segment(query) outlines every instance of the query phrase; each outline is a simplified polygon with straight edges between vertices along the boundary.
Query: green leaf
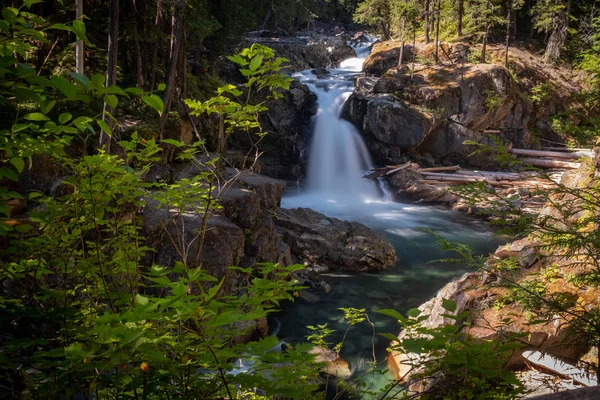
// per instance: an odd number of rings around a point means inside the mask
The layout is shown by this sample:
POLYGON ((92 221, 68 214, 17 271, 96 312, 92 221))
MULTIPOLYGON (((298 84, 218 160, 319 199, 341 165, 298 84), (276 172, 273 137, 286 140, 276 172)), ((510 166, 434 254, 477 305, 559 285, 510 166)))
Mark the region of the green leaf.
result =
POLYGON ((139 294, 136 294, 136 303, 139 305, 143 306, 147 304, 148 304, 149 299, 148 298, 143 296, 139 294))
POLYGON ((34 192, 36 191, 29 193, 29 199, 34 199, 39 197, 44 196, 44 194, 40 192, 34 192))
POLYGON ((130 88, 126 88, 124 91, 127 93, 134 95, 140 95, 146 93, 141 89, 136 87, 132 87, 130 88))
POLYGON ((20 233, 25 233, 33 229, 33 228, 31 225, 27 224, 22 224, 24 225, 19 225, 15 226, 15 230, 20 233))
POLYGON ((71 120, 73 115, 67 112, 66 113, 62 113, 58 118, 60 124, 64 124, 71 120))
POLYGON ((63 77, 54 77, 50 79, 52 85, 58 90, 63 93, 66 97, 71 99, 76 97, 77 89, 75 85, 67 79, 63 77))
POLYGON ((105 83, 105 76, 97 73, 97 74, 92 75, 91 80, 92 86, 96 88, 103 88, 105 83))
POLYGON ((10 159, 10 163, 16 168, 19 173, 20 173, 23 171, 25 164, 24 160, 20 157, 14 157, 10 159))
POLYGON ((23 5, 29 9, 30 9, 32 5, 39 3, 40 3, 44 0, 23 0, 23 5))
POLYGON ((30 113, 26 115, 25 115, 24 119, 32 121, 48 121, 49 119, 47 116, 41 113, 30 113))
POLYGON ((446 299, 442 299, 442 307, 446 310, 450 312, 452 312, 456 311, 457 306, 455 301, 446 299))
POLYGON ((15 24, 17 15, 19 14, 19 12, 16 8, 10 7, 6 7, 2 9, 2 17, 10 24, 15 24))
POLYGON ((43 114, 48 114, 56 104, 56 100, 48 99, 41 103, 40 107, 43 114))
POLYGON ((263 61, 264 56, 262 54, 258 54, 252 59, 249 65, 249 69, 252 71, 255 71, 259 68, 263 61))
POLYGON ((11 128, 11 133, 13 133, 13 134, 24 130, 28 128, 30 126, 27 124, 14 124, 11 128))
POLYGON ((417 308, 412 308, 407 311, 407 316, 411 317, 412 318, 417 318, 421 313, 421 311, 417 308))
POLYGON ((88 78, 86 76, 76 72, 71 72, 70 74, 78 83, 87 88, 88 87, 90 82, 88 78))
POLYGON ((158 112, 158 114, 162 116, 162 115, 164 108, 164 104, 162 100, 159 96, 153 94, 146 96, 142 96, 142 100, 148 105, 158 112))
POLYGON ((74 21, 73 22, 73 26, 72 30, 79 40, 81 40, 87 43, 89 43, 89 42, 86 35, 86 29, 84 21, 76 20, 74 21))
POLYGON ((118 98, 114 95, 106 95, 105 97, 104 95, 104 100, 107 105, 114 109, 117 107, 118 102, 118 98))
POLYGON ((102 120, 98 119, 97 118, 96 122, 103 132, 105 132, 108 136, 112 137, 112 132, 110 128, 107 123, 102 120))
POLYGON ((160 141, 163 143, 172 145, 178 148, 184 147, 185 145, 184 143, 174 139, 164 139, 160 141))
POLYGON ((227 58, 233 62, 243 67, 244 65, 245 67, 248 63, 247 60, 239 55, 235 54, 237 55, 228 56, 227 58))
POLYGON ((166 88, 166 84, 164 83, 160 83, 157 88, 157 91, 161 91, 161 92, 165 90, 166 88))
POLYGON ((0 167, 0 180, 2 177, 6 177, 6 178, 15 182, 18 182, 18 175, 11 169, 7 167, 0 167))
POLYGON ((39 102, 40 100, 40 95, 36 92, 28 88, 22 87, 18 87, 13 90, 13 93, 18 101, 22 102, 26 102, 30 101, 39 102))
POLYGON ((377 310, 378 313, 388 316, 397 320, 403 320, 404 318, 398 311, 391 309, 380 309, 382 310, 377 310))
POLYGON ((72 27, 68 26, 64 24, 54 24, 49 27, 48 28, 48 29, 52 29, 63 30, 71 32, 73 31, 72 27))

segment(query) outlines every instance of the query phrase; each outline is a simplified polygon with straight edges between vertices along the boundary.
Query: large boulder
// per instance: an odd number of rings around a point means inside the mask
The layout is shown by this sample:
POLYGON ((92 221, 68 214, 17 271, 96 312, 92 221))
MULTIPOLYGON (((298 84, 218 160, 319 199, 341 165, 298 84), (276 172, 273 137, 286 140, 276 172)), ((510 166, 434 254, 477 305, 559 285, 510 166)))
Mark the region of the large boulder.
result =
MULTIPOLYGON (((371 52, 363 64, 363 71, 368 75, 381 76, 386 73, 389 69, 396 67, 399 63, 400 49, 400 43, 387 41, 388 42, 379 42, 374 44, 371 52)), ((403 62, 407 62, 412 59, 414 49, 412 45, 406 44, 404 47, 403 58, 403 62)))
POLYGON ((420 110, 408 103, 403 101, 394 99, 392 96, 373 97, 367 102, 365 118, 363 122, 363 129, 365 133, 370 134, 377 140, 386 144, 404 149, 409 148, 413 148, 421 144, 434 127, 434 118, 431 114, 420 110))
POLYGON ((260 173, 274 178, 295 180, 302 176, 306 165, 305 151, 307 144, 305 139, 308 135, 310 121, 316 110, 316 97, 307 86, 294 79, 290 86, 290 90, 282 92, 280 97, 276 99, 267 99, 265 91, 258 93, 255 101, 266 101, 267 111, 259 115, 259 121, 265 134, 260 141, 257 136, 251 137, 245 132, 234 133, 230 138, 229 142, 230 148, 247 153, 252 150, 256 144, 263 154, 260 160, 262 167, 260 173))
MULTIPOLYGON (((149 196, 143 215, 144 232, 149 246, 155 249, 152 262, 171 268, 185 253, 185 264, 191 267, 200 265, 209 273, 219 279, 227 277, 222 290, 224 294, 235 294, 247 284, 227 267, 234 266, 250 267, 259 262, 272 262, 288 265, 292 263, 289 247, 283 242, 271 215, 271 211, 277 209, 285 186, 284 182, 244 171, 235 180, 220 191, 215 190, 214 194, 219 200, 221 208, 212 211, 205 220, 204 214, 190 211, 181 212, 177 209, 161 205, 149 196), (198 233, 204 230, 203 243, 198 247, 198 233)), ((231 176, 236 171, 226 170, 231 176)))
MULTIPOLYGON (((463 67, 455 66, 431 66, 419 65, 411 83, 410 74, 406 68, 389 70, 380 77, 365 77, 357 79, 357 87, 344 106, 343 116, 360 128, 367 139, 367 144, 376 159, 388 163, 401 162, 400 158, 393 159, 393 155, 414 152, 431 154, 437 161, 463 158, 473 149, 462 145, 466 140, 493 145, 493 135, 518 147, 526 146, 530 138, 527 126, 532 104, 519 90, 518 86, 507 69, 499 65, 477 64, 463 67)), ((489 166, 489 159, 466 159, 470 164, 480 167, 489 166)))
POLYGON ((396 256, 394 248, 374 232, 360 223, 343 221, 335 218, 331 218, 307 208, 300 208, 296 209, 280 209, 272 212, 278 230, 282 235, 283 240, 290 246, 292 254, 296 261, 327 266, 333 269, 343 269, 353 271, 364 271, 388 269, 396 262, 396 256))

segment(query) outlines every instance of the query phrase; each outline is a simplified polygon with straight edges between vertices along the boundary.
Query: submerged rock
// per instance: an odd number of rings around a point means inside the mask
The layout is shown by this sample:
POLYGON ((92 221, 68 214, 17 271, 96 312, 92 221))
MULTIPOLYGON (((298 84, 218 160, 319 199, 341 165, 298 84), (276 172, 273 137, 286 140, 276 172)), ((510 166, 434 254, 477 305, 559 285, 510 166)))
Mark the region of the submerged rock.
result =
POLYGON ((284 209, 274 210, 272 214, 278 231, 282 234, 283 241, 289 245, 295 261, 300 262, 307 261, 321 265, 326 265, 333 269, 342 269, 354 271, 364 271, 388 269, 396 262, 396 255, 395 250, 391 245, 365 226, 356 222, 349 222, 329 217, 307 208, 299 208, 297 209, 284 209))

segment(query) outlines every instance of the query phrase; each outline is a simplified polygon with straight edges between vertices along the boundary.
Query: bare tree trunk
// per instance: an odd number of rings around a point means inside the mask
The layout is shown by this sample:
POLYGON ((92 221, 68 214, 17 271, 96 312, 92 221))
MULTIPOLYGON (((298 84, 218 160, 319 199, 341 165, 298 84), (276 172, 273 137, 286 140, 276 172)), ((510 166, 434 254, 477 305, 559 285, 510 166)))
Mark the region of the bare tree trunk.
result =
POLYGON ((222 155, 224 154, 226 146, 226 139, 224 127, 224 117, 223 115, 219 115, 218 135, 217 142, 217 154, 222 155))
POLYGON ((186 47, 187 39, 187 35, 185 25, 183 26, 182 39, 182 45, 181 43, 182 48, 180 52, 180 59, 179 64, 180 68, 181 90, 181 96, 183 99, 187 98, 187 45, 186 47))
POLYGON ((515 9, 511 9, 511 40, 515 40, 516 39, 517 29, 517 10, 515 9))
MULTIPOLYGON (((153 47, 151 65, 151 72, 150 76, 148 80, 149 84, 147 88, 149 91, 153 90, 156 84, 156 74, 158 59, 158 55, 160 44, 158 41, 153 47)), ((161 12, 160 10, 161 0, 156 0, 156 12, 154 25, 154 29, 158 31, 161 21, 161 12)))
POLYGON ((179 61, 179 54, 181 50, 183 39, 185 0, 176 0, 175 7, 172 18, 172 28, 171 47, 169 53, 169 61, 166 76, 166 87, 163 96, 164 109, 160 121, 159 126, 160 138, 163 139, 163 131, 175 90, 177 72, 178 70, 177 65, 179 61))
MULTIPOLYGON (((109 22, 108 45, 106 84, 107 87, 116 84, 117 67, 118 47, 119 25, 119 0, 111 0, 109 8, 109 22)), ((107 153, 110 153, 110 149, 111 139, 108 132, 101 131, 100 135, 99 144, 100 149, 104 147, 107 153)), ((103 120, 109 127, 113 125, 112 119, 106 114, 112 112, 112 108, 105 103, 104 102, 103 115, 103 120)))
POLYGON ((426 44, 430 43, 429 29, 430 21, 430 0, 426 0, 425 5, 425 40, 426 44))
MULTIPOLYGON (((76 72, 83 75, 84 73, 84 44, 82 40, 76 40, 76 72)), ((75 0, 76 10, 76 19, 82 22, 83 14, 83 0, 75 0)))
POLYGON ((137 10, 136 0, 130 0, 130 5, 133 12, 132 20, 134 33, 133 44, 135 52, 136 78, 136 86, 139 88, 144 88, 143 65, 141 48, 139 42, 139 34, 137 22, 138 8, 137 10))
POLYGON ((438 0, 437 7, 436 31, 435 38, 435 59, 436 63, 439 63, 439 33, 441 14, 441 0, 438 0))
MULTIPOLYGON (((273 10, 274 5, 273 2, 271 2, 271 6, 268 11, 266 16, 261 26, 261 30, 265 30, 265 29, 270 18, 273 10)), ((310 23, 310 14, 309 16, 309 25, 310 23)))
POLYGON ((463 30, 463 26, 464 6, 464 0, 458 0, 457 21, 457 33, 458 37, 462 37, 463 35, 462 28, 463 30))
POLYGON ((412 84, 414 77, 415 64, 416 50, 416 28, 413 27, 413 39, 412 58, 412 65, 411 72, 410 81, 412 84))
POLYGON ((511 35, 511 24, 512 4, 512 0, 507 0, 507 7, 506 28, 505 49, 505 67, 508 68, 508 59, 509 47, 511 35))
POLYGON ((568 0, 567 4, 566 11, 557 15, 554 19, 553 24, 554 28, 549 38, 544 57, 544 61, 549 64, 553 64, 557 62, 566 43, 568 32, 568 27, 570 20, 571 4, 571 0, 568 0))
POLYGON ((489 31, 490 25, 488 19, 488 14, 490 6, 490 0, 487 0, 486 5, 484 21, 484 32, 482 40, 482 50, 481 52, 480 63, 486 63, 486 58, 487 42, 489 31))
POLYGON ((401 44, 399 56, 398 64, 399 68, 402 64, 403 60, 404 49, 405 43, 405 19, 403 16, 402 20, 401 33, 401 44))

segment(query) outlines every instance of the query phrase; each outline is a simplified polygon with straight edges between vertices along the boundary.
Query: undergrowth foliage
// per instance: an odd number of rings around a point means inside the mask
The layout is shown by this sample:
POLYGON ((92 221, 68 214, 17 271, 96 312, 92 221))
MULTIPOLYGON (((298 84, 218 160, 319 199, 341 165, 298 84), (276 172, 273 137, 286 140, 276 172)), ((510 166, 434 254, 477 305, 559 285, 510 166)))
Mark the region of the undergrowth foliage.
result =
MULTIPOLYGON (((3 8, 0 24, 1 102, 15 111, 13 124, 0 132, 0 180, 0 236, 2 296, 0 300, 0 392, 9 398, 138 398, 151 399, 202 398, 235 398, 260 388, 264 394, 304 398, 316 389, 317 367, 303 345, 285 352, 272 351, 276 344, 274 337, 247 344, 238 344, 237 338, 245 333, 239 323, 262 319, 298 289, 290 274, 300 267, 269 264, 235 270, 249 283, 235 296, 222 295, 223 281, 208 274, 197 261, 198 257, 188 257, 189 242, 180 242, 174 233, 163 226, 181 258, 172 266, 148 265, 152 251, 142 234, 140 212, 148 201, 174 209, 175 214, 192 211, 206 220, 219 205, 215 189, 228 185, 217 175, 216 159, 199 164, 197 154, 205 149, 201 140, 190 146, 171 140, 160 142, 143 139, 134 133, 129 141, 120 140, 121 156, 99 150, 90 154, 74 155, 72 150, 86 135, 96 135, 99 129, 110 134, 99 108, 94 116, 77 115, 81 109, 92 109, 103 101, 116 108, 120 98, 137 96, 160 114, 163 108, 161 97, 133 88, 105 87, 103 75, 40 76, 25 62, 35 40, 45 41, 46 22, 25 8, 3 8), (165 145, 177 147, 180 157, 198 166, 200 172, 193 178, 170 185, 147 183, 144 177, 152 166, 159 162, 165 145), (41 157, 59 166, 64 175, 51 195, 37 191, 17 192, 20 174, 26 173, 41 157), (10 214, 17 203, 28 203, 28 217, 16 217, 10 214), (303 377, 303 385, 296 385, 296 378, 303 377)), ((254 72, 247 89, 276 91, 287 87, 289 80, 276 73, 285 60, 262 63, 270 49, 256 46, 236 57, 250 56, 249 63, 254 72)), ((265 106, 249 108, 218 109, 227 121, 254 121, 265 106)), ((232 104, 227 95, 237 95, 228 85, 206 104, 232 104)), ((77 22, 72 26, 53 27, 70 30, 85 40, 85 29, 77 22)), ((206 225, 190 239, 200 249, 206 225)), ((237 128, 258 128, 253 122, 237 128)))
MULTIPOLYGON (((510 155, 500 146, 486 146, 478 144, 478 152, 483 152, 495 157, 499 162, 531 171, 544 183, 531 194, 544 199, 545 207, 537 214, 533 214, 511 199, 500 195, 483 183, 462 186, 452 191, 474 206, 482 209, 481 214, 507 231, 529 239, 533 245, 532 249, 546 261, 537 272, 524 272, 515 256, 491 262, 484 258, 475 256, 468 246, 441 241, 443 247, 456 252, 460 256, 458 260, 499 279, 499 285, 506 288, 508 295, 503 299, 503 303, 515 302, 521 305, 530 317, 530 325, 552 323, 569 325, 572 339, 596 348, 600 347, 600 309, 598 303, 590 302, 579 294, 596 293, 600 288, 600 187, 597 158, 581 160, 582 165, 577 171, 566 172, 559 182, 548 174, 521 162, 510 155), (553 288, 553 284, 559 280, 564 283, 562 288, 553 288)), ((600 373, 600 358, 590 367, 600 373)))

